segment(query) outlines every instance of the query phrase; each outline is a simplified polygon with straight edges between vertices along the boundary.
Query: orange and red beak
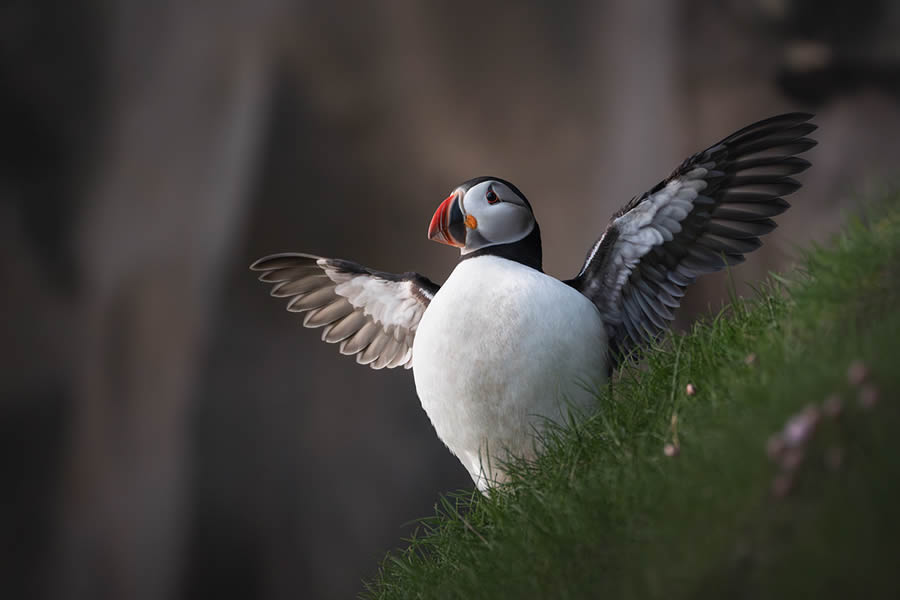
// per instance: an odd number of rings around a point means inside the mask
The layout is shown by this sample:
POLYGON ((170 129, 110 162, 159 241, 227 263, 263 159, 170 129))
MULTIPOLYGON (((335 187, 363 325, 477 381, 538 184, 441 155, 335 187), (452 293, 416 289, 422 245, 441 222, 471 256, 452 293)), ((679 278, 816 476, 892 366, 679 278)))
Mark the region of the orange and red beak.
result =
POLYGON ((437 209, 431 221, 428 232, 428 238, 433 241, 461 248, 465 247, 466 231, 466 221, 459 203, 460 192, 456 191, 443 201, 437 209))

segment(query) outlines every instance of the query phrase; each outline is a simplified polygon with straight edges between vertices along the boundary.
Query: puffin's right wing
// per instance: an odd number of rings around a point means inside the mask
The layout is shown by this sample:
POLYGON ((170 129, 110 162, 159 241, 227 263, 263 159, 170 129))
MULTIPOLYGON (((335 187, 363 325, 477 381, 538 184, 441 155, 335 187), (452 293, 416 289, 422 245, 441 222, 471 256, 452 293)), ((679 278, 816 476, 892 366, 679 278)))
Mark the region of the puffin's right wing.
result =
POLYGON ((790 205, 781 198, 797 190, 801 184, 790 176, 806 170, 811 163, 795 156, 812 148, 817 143, 806 136, 816 129, 810 114, 792 113, 763 120, 738 131, 709 148, 689 158, 666 179, 641 196, 634 198, 613 217, 604 234, 593 246, 579 275, 566 282, 595 302, 607 327, 612 361, 654 337, 673 319, 672 310, 678 307, 685 288, 695 281, 697 276, 743 262, 745 254, 761 246, 759 237, 777 227, 771 218, 785 211, 790 205))
POLYGON ((366 364, 375 369, 403 366, 408 369, 412 367, 412 345, 419 322, 439 286, 421 275, 411 272, 400 275, 372 270, 352 262, 296 253, 282 253, 261 258, 250 266, 252 270, 261 271, 260 281, 275 284, 271 291, 271 296, 290 299, 286 308, 292 312, 307 313, 302 324, 310 328, 324 327, 322 339, 329 343, 338 343, 341 354, 356 355, 357 363, 366 364))

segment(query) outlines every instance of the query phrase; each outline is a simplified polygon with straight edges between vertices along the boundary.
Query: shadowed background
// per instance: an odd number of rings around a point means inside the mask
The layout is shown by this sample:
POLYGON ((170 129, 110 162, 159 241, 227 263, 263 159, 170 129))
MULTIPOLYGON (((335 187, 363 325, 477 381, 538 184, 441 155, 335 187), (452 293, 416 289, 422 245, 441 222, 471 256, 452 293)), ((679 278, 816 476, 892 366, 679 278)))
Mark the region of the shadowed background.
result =
MULTIPOLYGON (((900 7, 886 0, 844 3, 801 0, 614 2, 421 3, 405 0, 368 3, 267 0, 51 3, 44 0, 11 0, 0 7, 0 273, 4 284, 0 337, 0 576, 4 598, 303 598, 352 596, 409 529, 408 521, 430 513, 437 493, 472 485, 462 466, 440 444, 417 400, 410 372, 362 368, 303 328, 246 268, 261 255, 290 249, 349 259, 386 271, 417 270, 440 283, 456 263, 455 252, 424 239, 431 212, 458 182, 489 173, 514 181, 533 203, 544 237, 545 271, 560 277, 572 276, 613 211, 666 176, 682 159, 754 120, 792 109, 816 111, 820 145, 806 155, 814 164, 775 233, 734 274, 740 294, 768 272, 789 265, 797 246, 829 237, 855 205, 858 192, 895 175, 900 145, 900 7)), ((705 276, 688 294, 677 323, 682 327, 726 296, 726 278, 705 276)))

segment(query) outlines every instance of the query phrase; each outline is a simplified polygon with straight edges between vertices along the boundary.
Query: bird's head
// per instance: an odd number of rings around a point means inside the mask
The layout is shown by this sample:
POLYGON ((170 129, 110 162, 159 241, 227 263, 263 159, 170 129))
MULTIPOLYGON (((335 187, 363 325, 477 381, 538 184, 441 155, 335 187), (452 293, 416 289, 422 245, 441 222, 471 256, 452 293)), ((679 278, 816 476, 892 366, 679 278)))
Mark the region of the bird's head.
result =
POLYGON ((532 208, 522 193, 511 183, 495 177, 479 177, 461 184, 439 205, 431 221, 428 232, 428 239, 460 248, 464 256, 485 248, 513 244, 529 237, 537 228, 532 208))

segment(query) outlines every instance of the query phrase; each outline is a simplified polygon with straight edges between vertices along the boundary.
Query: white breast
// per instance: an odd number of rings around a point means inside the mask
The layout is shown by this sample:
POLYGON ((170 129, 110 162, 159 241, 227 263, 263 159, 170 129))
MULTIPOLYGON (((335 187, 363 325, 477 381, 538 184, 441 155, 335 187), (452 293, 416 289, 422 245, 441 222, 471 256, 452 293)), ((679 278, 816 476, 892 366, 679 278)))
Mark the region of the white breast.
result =
POLYGON ((440 438, 467 468, 480 489, 485 490, 492 482, 504 480, 496 463, 510 454, 529 457, 535 452, 534 433, 548 419, 559 422, 565 418, 568 404, 580 411, 590 410, 594 400, 593 390, 604 381, 606 370, 606 335, 598 310, 586 297, 556 279, 512 261, 487 255, 461 262, 435 296, 419 323, 413 349, 413 369, 418 395, 440 438))

